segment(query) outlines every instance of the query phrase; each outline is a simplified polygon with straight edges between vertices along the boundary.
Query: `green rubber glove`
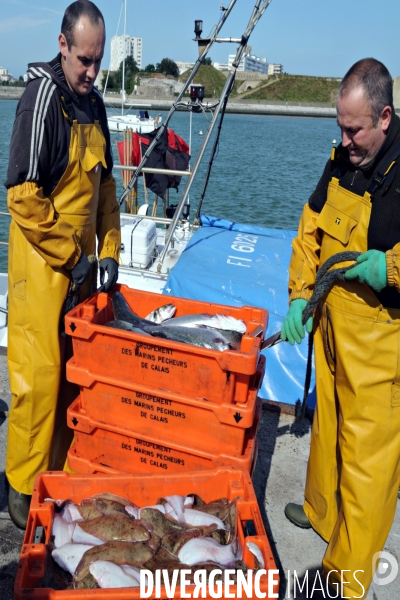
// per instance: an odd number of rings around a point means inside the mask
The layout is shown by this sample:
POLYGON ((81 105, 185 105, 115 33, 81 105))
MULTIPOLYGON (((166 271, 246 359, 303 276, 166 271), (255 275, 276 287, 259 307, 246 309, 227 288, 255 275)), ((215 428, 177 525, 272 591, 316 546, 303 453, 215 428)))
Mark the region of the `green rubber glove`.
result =
POLYGON ((350 280, 357 279, 362 283, 369 285, 375 291, 380 292, 383 288, 387 286, 387 278, 386 257, 385 253, 377 250, 370 250, 357 257, 357 265, 345 273, 345 279, 350 280))
MULTIPOLYGON (((284 342, 287 340, 293 346, 296 341, 299 345, 305 336, 304 328, 302 321, 303 310, 307 304, 307 301, 303 299, 295 299, 290 304, 289 310, 283 322, 281 332, 281 338, 284 342)), ((312 316, 307 320, 306 327, 307 333, 311 333, 313 325, 313 318, 312 316)))

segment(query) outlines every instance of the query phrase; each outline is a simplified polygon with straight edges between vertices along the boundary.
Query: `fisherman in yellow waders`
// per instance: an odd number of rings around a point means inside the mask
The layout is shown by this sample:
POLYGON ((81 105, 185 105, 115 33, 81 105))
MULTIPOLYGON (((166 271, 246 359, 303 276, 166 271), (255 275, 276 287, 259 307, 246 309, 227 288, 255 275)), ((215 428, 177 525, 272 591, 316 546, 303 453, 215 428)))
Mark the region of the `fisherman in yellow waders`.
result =
POLYGON ((105 41, 105 28, 102 14, 92 2, 81 0, 70 5, 64 14, 59 42, 60 53, 51 63, 34 63, 29 65, 27 87, 18 105, 11 141, 10 156, 6 186, 8 190, 8 207, 12 217, 9 248, 9 282, 8 363, 12 401, 9 419, 6 465, 6 477, 9 485, 8 502, 10 515, 18 526, 26 527, 35 474, 48 469, 62 469, 70 441, 66 424, 66 407, 71 399, 64 381, 61 388, 66 356, 65 338, 60 337, 65 303, 71 284, 79 290, 80 298, 84 299, 90 292, 91 265, 88 256, 96 253, 96 235, 101 279, 107 292, 117 280, 120 243, 120 222, 106 113, 100 94, 93 86, 100 67, 105 41))
POLYGON ((313 527, 328 543, 323 562, 323 572, 333 590, 339 590, 339 597, 365 598, 379 561, 376 554, 382 551, 394 518, 400 479, 400 204, 400 119, 393 113, 392 78, 384 65, 373 59, 363 59, 352 66, 341 83, 337 103, 337 119, 343 141, 333 153, 315 190, 303 210, 297 237, 294 241, 289 276, 290 307, 282 328, 282 338, 298 344, 305 335, 301 314, 312 293, 317 269, 332 255, 345 251, 361 252, 356 265, 346 272, 345 281, 337 283, 324 297, 311 322, 306 323, 307 332, 314 328, 317 404, 313 424, 304 505, 288 504, 284 514, 299 527, 313 527))

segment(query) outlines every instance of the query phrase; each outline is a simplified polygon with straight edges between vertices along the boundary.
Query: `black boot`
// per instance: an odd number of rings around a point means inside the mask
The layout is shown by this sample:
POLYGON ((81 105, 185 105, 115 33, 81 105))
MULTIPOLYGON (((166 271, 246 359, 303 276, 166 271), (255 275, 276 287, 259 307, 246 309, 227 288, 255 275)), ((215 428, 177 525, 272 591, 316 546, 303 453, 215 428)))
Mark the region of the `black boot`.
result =
POLYGON ((11 485, 9 485, 8 496, 8 507, 9 513, 12 519, 17 526, 23 529, 26 529, 30 506, 31 500, 31 495, 28 495, 17 492, 11 485))
POLYGON ((306 529, 311 528, 311 524, 308 519, 301 504, 288 503, 285 508, 285 514, 288 519, 294 524, 299 527, 306 529))

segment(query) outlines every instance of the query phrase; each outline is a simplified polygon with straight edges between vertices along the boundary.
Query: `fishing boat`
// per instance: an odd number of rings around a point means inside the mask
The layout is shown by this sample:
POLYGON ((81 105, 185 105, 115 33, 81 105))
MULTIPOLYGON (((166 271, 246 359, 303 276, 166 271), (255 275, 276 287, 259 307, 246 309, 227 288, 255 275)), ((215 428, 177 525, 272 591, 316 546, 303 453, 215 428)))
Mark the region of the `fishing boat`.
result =
POLYGON ((132 129, 133 132, 144 133, 148 133, 156 129, 161 122, 162 116, 151 117, 147 110, 139 110, 137 115, 124 113, 122 107, 122 115, 110 115, 107 120, 109 129, 113 133, 122 131, 126 129, 132 129))

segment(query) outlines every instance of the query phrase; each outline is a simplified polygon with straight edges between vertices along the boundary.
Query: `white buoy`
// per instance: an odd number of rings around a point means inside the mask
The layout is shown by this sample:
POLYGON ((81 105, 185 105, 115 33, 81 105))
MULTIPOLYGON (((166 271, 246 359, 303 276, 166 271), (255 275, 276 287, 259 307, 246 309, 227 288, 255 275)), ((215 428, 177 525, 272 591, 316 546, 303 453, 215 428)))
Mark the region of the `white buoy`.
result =
POLYGON ((201 129, 199 132, 199 135, 203 135, 203 133, 201 129))

